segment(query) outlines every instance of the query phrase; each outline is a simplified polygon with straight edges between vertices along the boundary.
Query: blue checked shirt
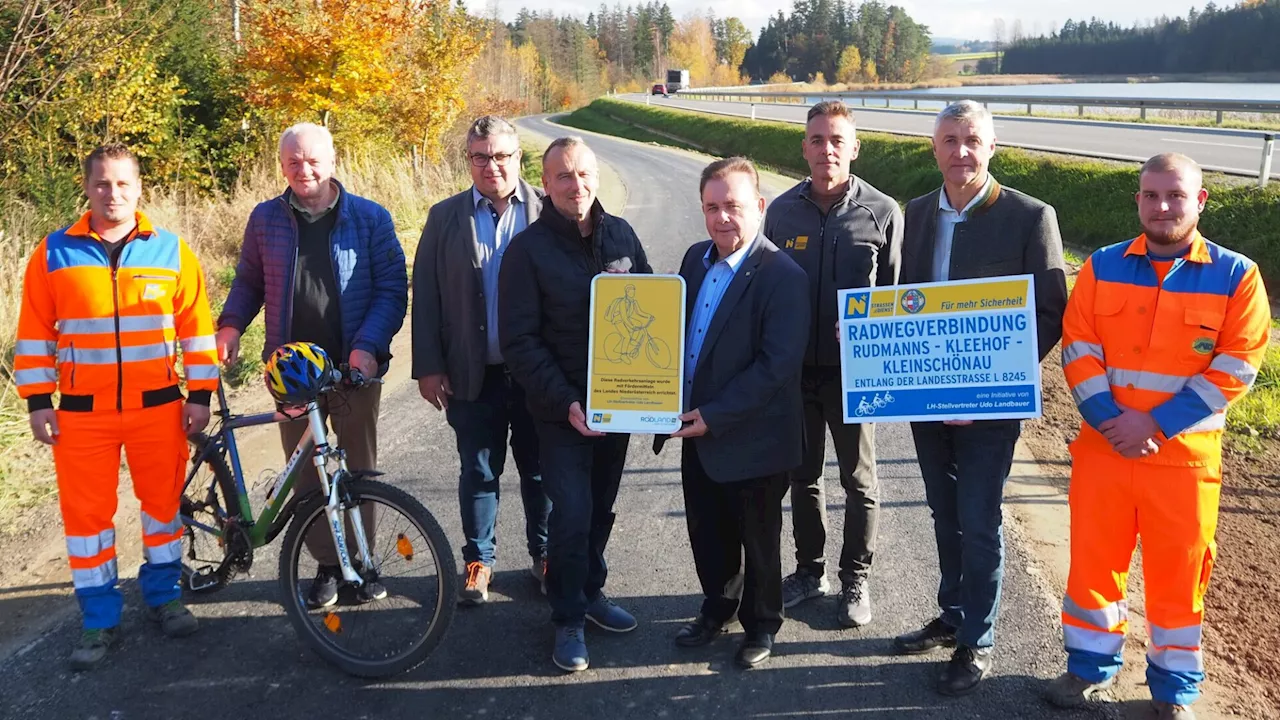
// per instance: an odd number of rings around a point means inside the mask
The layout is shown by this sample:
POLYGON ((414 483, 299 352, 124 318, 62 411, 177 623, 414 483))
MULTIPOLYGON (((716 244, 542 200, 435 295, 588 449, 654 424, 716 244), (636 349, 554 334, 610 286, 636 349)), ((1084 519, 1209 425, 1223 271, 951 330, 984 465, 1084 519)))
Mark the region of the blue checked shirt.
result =
POLYGON ((704 340, 721 301, 744 259, 750 252, 756 241, 752 239, 726 258, 718 258, 717 248, 713 243, 703 258, 703 264, 708 270, 698 294, 690 325, 687 329, 684 396, 687 411, 692 389, 692 382, 704 340))

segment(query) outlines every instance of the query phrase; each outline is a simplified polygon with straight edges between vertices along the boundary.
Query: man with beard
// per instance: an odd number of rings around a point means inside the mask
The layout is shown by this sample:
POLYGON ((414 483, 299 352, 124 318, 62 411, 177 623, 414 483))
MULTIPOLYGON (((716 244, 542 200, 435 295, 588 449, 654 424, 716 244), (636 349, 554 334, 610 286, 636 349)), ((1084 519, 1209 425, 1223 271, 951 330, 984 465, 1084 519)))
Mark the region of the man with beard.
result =
POLYGON ((1073 466, 1069 497, 1071 512, 1071 565, 1062 615, 1068 670, 1049 686, 1046 698, 1055 705, 1074 708, 1112 684, 1120 668, 1127 627, 1126 577, 1138 536, 1142 538, 1146 615, 1150 632, 1146 675, 1156 715, 1160 720, 1190 720, 1204 674, 1201 646, 1204 597, 1216 551, 1214 542, 1221 480, 1221 446, 1227 406, 1250 390, 1271 337, 1269 304, 1258 268, 1249 258, 1205 240, 1196 228, 1207 199, 1200 168, 1189 158, 1173 153, 1155 156, 1143 166, 1136 198, 1144 235, 1094 252, 1081 270, 1064 319, 1062 363, 1084 423, 1071 447, 1073 466))

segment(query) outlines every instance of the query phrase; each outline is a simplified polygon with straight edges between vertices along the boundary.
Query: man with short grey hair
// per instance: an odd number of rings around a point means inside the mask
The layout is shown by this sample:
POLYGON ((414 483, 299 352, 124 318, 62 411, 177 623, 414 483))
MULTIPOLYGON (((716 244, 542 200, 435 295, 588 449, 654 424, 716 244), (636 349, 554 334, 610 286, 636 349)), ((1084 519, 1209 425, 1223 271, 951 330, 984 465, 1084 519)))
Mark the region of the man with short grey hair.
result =
MULTIPOLYGON (((1061 237, 1053 207, 999 183, 988 172, 996 141, 991 114, 977 102, 963 101, 945 108, 938 116, 931 145, 944 181, 942 187, 907 204, 901 282, 906 284, 1033 274, 1039 356, 1042 360, 1060 339, 1067 295, 1061 237)), ((910 424, 928 500, 933 516, 941 579, 937 596, 941 614, 919 630, 894 638, 899 653, 916 654, 942 647, 956 648, 936 688, 943 695, 962 695, 973 691, 989 672, 1003 573, 1002 495, 1021 428, 1018 420, 913 422, 910 424)))
POLYGON ((417 379, 421 395, 437 409, 442 409, 455 433, 460 461, 459 492, 466 576, 460 600, 467 606, 486 603, 496 557, 496 526, 500 493, 499 481, 504 469, 510 431, 510 447, 519 474, 531 574, 541 584, 544 579, 549 502, 543 489, 536 428, 525 402, 525 391, 512 378, 498 343, 498 272, 512 239, 540 216, 543 194, 520 178, 521 149, 516 129, 504 119, 489 114, 474 121, 468 131, 466 152, 473 186, 431 207, 414 260, 412 331, 413 378, 417 379))
MULTIPOLYGON (((280 346, 294 341, 319 344, 335 365, 346 364, 370 378, 383 375, 389 367, 391 340, 403 323, 409 297, 404 255, 390 213, 377 203, 349 192, 334 177, 336 159, 333 139, 326 127, 304 122, 284 130, 278 145, 282 172, 289 186, 282 195, 256 205, 249 218, 234 281, 218 321, 217 343, 221 359, 230 364, 237 360, 242 333, 265 306, 266 340, 261 357, 264 361, 280 346)), ((320 403, 353 471, 376 470, 378 417, 381 385, 374 384, 321 397, 320 403)), ((342 580, 335 547, 327 530, 321 526, 306 542, 319 567, 306 599, 312 608, 335 605, 342 580)), ((279 425, 285 456, 294 450, 307 428, 306 418, 279 425)), ((300 496, 319 487, 319 475, 310 463, 302 463, 296 491, 300 496)), ((363 602, 385 598, 387 590, 373 577, 359 588, 358 599, 363 602)), ((367 531, 373 535, 373 514, 364 514, 367 531)))

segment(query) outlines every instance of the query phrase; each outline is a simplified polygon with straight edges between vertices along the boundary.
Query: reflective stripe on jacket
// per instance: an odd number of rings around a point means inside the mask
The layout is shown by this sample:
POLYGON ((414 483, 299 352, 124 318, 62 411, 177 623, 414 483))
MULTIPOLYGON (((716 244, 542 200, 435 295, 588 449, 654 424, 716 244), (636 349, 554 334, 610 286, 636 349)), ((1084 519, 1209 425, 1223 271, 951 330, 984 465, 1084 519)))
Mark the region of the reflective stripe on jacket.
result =
POLYGON ((1219 458, 1227 405, 1249 390, 1261 366, 1270 338, 1270 310, 1263 283, 1254 261, 1206 240, 1197 232, 1186 256, 1175 260, 1162 283, 1148 258, 1146 236, 1095 251, 1081 269, 1064 318, 1062 361, 1067 381, 1084 421, 1078 441, 1081 447, 1104 452, 1114 452, 1097 427, 1121 413, 1121 406, 1151 413, 1167 440, 1159 452, 1141 461, 1169 465, 1203 465, 1219 458))
POLYGON ((137 213, 137 233, 121 247, 114 270, 102 242, 90 228, 87 212, 76 224, 48 235, 35 249, 26 270, 14 362, 14 377, 20 396, 29 400, 33 409, 49 406, 49 395, 57 388, 62 394, 63 409, 83 410, 132 409, 173 401, 179 398, 177 358, 180 348, 189 392, 205 394, 216 389, 219 377, 213 327, 202 271, 197 258, 184 241, 173 233, 153 227, 142 213, 137 213))

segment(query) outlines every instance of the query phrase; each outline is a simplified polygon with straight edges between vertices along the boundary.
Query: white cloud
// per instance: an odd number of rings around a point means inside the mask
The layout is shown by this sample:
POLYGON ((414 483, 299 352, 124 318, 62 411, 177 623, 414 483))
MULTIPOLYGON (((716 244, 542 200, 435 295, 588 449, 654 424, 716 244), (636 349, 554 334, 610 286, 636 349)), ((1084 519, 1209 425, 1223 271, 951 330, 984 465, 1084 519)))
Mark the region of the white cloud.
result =
MULTIPOLYGON (((1192 4, 1200 6, 1204 3, 1193 0, 1175 8, 1159 0, 1038 0, 1033 3, 1026 0, 884 0, 889 4, 902 5, 916 21, 929 26, 934 36, 976 39, 991 39, 995 17, 1003 18, 1011 29, 1014 20, 1021 20, 1025 32, 1030 34, 1037 30, 1048 32, 1051 27, 1059 27, 1066 19, 1083 20, 1095 17, 1127 26, 1163 15, 1184 15, 1192 4)), ((677 20, 690 13, 705 13, 709 8, 719 17, 738 16, 756 36, 761 27, 781 9, 790 14, 791 2, 755 2, 739 0, 667 0, 677 20)), ((570 14, 585 19, 587 14, 598 10, 601 3, 584 0, 492 0, 482 5, 478 3, 472 6, 473 12, 483 12, 497 3, 502 18, 510 21, 522 7, 543 12, 550 10, 560 14, 570 14)), ((632 0, 621 5, 636 4, 643 0, 632 0)), ((1233 0, 1226 0, 1218 5, 1231 5, 1233 0)))

